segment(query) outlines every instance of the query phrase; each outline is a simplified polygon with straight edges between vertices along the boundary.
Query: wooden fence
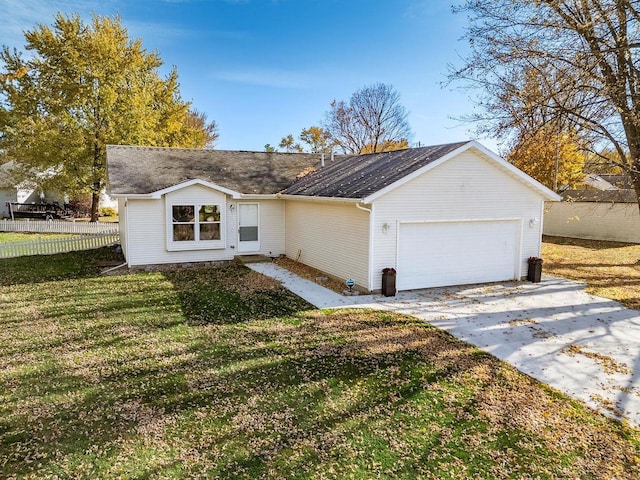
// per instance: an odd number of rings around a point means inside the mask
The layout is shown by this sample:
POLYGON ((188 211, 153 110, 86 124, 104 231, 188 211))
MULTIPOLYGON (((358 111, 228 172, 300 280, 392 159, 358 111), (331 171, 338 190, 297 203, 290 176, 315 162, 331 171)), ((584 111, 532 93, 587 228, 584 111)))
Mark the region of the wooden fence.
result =
POLYGON ((99 248, 115 244, 119 242, 119 233, 108 233, 106 234, 87 235, 77 238, 45 239, 30 241, 11 243, 0 243, 0 258, 7 258, 34 255, 46 255, 99 248))
POLYGON ((55 233, 86 234, 113 234, 118 232, 119 227, 117 223, 97 223, 66 221, 52 221, 30 220, 22 221, 4 220, 0 220, 0 231, 7 232, 55 233))

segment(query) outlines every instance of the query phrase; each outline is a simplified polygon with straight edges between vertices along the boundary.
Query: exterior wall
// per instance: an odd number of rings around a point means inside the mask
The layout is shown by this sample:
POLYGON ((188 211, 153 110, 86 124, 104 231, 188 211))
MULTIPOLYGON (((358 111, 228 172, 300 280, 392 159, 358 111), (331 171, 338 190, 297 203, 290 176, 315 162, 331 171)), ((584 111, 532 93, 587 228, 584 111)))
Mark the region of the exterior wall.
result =
POLYGON ((8 202, 17 202, 17 192, 15 188, 8 187, 10 188, 0 188, 0 218, 9 216, 9 210, 6 204, 8 202))
POLYGON ((128 246, 127 239, 127 223, 128 201, 122 198, 118 198, 118 205, 119 217, 118 221, 119 225, 120 242, 124 257, 128 258, 127 254, 128 254, 127 250, 128 246))
POLYGON ((368 280, 369 246, 369 213, 358 209, 353 203, 308 202, 295 200, 286 200, 286 256, 298 260, 298 253, 300 262, 342 279, 353 278, 359 287, 370 290, 368 280))
POLYGON ((59 192, 55 191, 44 191, 44 198, 41 197, 41 190, 37 189, 34 190, 30 189, 20 189, 18 193, 19 199, 18 201, 22 203, 58 203, 61 207, 64 203, 64 195, 59 192))
MULTIPOLYGON (((237 254, 236 249, 238 240, 237 231, 237 201, 220 192, 198 185, 193 185, 167 194, 161 199, 128 199, 126 208, 123 215, 124 201, 119 202, 121 230, 126 228, 129 238, 125 235, 127 247, 123 247, 129 265, 142 265, 230 260, 237 254), (168 251, 166 234, 169 230, 167 219, 167 206, 172 203, 217 204, 221 205, 221 219, 223 227, 221 248, 189 249, 168 251)), ((270 200, 246 201, 246 203, 260 203, 260 251, 256 253, 273 256, 277 256, 285 253, 284 227, 284 201, 277 199, 270 200)))
MULTIPOLYGON (((273 257, 285 254, 285 202, 281 200, 267 200, 259 202, 260 228, 259 227, 260 236, 260 253, 267 256, 273 257)), ((252 203, 249 199, 245 203, 252 203)), ((235 242, 237 245, 237 235, 235 242)), ((243 203, 244 201, 237 203, 243 203)))
POLYGON ((549 202, 545 205, 544 222, 544 235, 636 243, 640 243, 640 216, 637 204, 633 203, 564 202, 549 202))
POLYGON ((542 229, 543 198, 520 180, 495 166, 492 161, 472 151, 467 151, 449 160, 374 201, 374 219, 373 230, 374 240, 372 270, 373 290, 381 289, 381 270, 387 267, 397 268, 397 252, 398 222, 405 221, 490 220, 495 219, 522 219, 520 275, 526 275, 528 257, 540 255, 540 245, 542 229), (389 227, 383 231, 385 223, 389 227))

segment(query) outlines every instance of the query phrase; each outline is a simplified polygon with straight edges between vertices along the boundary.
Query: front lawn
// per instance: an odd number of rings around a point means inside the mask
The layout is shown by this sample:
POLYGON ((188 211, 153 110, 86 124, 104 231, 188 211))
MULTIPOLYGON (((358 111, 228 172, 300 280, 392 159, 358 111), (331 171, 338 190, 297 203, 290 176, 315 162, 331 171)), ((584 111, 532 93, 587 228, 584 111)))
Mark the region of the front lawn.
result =
POLYGON ((42 239, 53 239, 74 238, 79 235, 68 234, 50 233, 32 233, 10 232, 0 232, 0 243, 11 243, 32 241, 36 241, 42 239))
POLYGON ((105 248, 94 261, 84 251, 65 256, 29 257, 21 262, 0 261, 0 374, 0 478, 485 478, 637 478, 640 474, 640 431, 608 419, 521 374, 504 363, 421 322, 382 312, 309 310, 310 306, 272 281, 240 266, 104 277, 96 275, 97 265, 114 254, 105 248), (35 285, 25 278, 24 268, 36 279, 36 268, 26 265, 31 260, 50 274, 35 285), (54 275, 55 266, 75 263, 86 267, 66 268, 54 275))
POLYGON ((589 293, 619 301, 629 308, 640 309, 640 245, 601 241, 551 237, 545 236, 542 251, 542 256, 544 260, 543 273, 572 279, 585 282, 589 293))

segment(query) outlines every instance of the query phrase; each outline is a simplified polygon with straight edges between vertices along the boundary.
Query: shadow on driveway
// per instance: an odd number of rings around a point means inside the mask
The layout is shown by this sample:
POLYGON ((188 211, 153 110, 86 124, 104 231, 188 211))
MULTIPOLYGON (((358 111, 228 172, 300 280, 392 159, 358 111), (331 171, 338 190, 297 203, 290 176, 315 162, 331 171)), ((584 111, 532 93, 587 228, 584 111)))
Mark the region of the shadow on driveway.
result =
POLYGON ((399 292, 395 297, 372 295, 345 297, 270 263, 249 265, 252 269, 281 281, 284 286, 319 308, 370 308, 397 312, 421 319, 510 363, 523 372, 567 394, 584 401, 589 406, 615 418, 626 419, 635 426, 640 426, 640 311, 629 309, 615 301, 587 294, 582 283, 544 275, 542 283, 508 282, 399 292))
POLYGON ((640 311, 628 309, 617 302, 587 294, 582 283, 545 276, 540 284, 516 282, 442 288, 399 293, 395 298, 374 297, 380 308, 417 317, 512 364, 525 373, 553 387, 585 402, 591 407, 615 418, 624 418, 635 425, 640 425, 640 311))

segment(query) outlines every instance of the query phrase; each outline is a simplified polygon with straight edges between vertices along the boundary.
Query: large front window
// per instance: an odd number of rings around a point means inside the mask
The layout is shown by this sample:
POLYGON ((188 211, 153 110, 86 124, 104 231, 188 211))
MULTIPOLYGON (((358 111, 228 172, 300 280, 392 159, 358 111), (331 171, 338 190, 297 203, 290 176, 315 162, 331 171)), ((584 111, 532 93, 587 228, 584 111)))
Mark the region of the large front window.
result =
POLYGON ((172 205, 172 229, 174 242, 193 241, 213 241, 221 239, 221 210, 219 205, 172 205))

